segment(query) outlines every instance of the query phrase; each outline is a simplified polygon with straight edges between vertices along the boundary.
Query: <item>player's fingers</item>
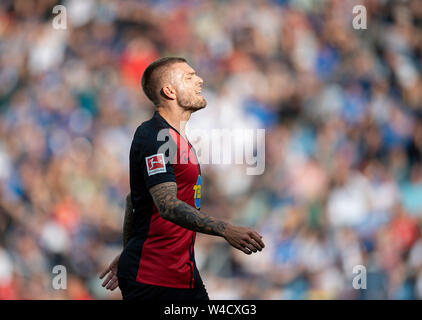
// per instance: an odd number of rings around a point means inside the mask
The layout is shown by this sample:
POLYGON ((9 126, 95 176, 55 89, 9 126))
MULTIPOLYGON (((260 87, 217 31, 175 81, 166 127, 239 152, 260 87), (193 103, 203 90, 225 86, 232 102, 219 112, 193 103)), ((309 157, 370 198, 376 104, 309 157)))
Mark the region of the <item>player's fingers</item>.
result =
POLYGON ((117 278, 116 280, 113 284, 110 289, 112 291, 116 289, 119 285, 117 278))
POLYGON ((112 278, 113 277, 113 273, 111 271, 103 282, 102 285, 104 288, 109 282, 112 278))
POLYGON ((251 244, 245 241, 243 243, 242 241, 242 246, 246 247, 247 248, 251 251, 253 252, 257 252, 257 249, 251 244))
POLYGON ((111 270, 108 268, 102 272, 99 277, 101 279, 111 270))
POLYGON ((253 238, 261 247, 261 248, 265 248, 265 245, 263 241, 261 240, 262 236, 261 236, 257 233, 256 232, 252 232, 250 235, 252 239, 253 238))
POLYGON ((249 241, 257 250, 262 251, 262 247, 255 239, 251 238, 249 241))
POLYGON ((111 289, 117 281, 117 276, 113 276, 113 277, 109 283, 108 284, 106 288, 106 289, 113 290, 111 289))
POLYGON ((235 244, 236 245, 232 245, 239 250, 244 252, 246 254, 250 255, 252 252, 247 249, 241 245, 235 244))
POLYGON ((113 283, 115 279, 114 280, 114 275, 107 284, 105 288, 107 289, 111 289, 110 288, 113 283))

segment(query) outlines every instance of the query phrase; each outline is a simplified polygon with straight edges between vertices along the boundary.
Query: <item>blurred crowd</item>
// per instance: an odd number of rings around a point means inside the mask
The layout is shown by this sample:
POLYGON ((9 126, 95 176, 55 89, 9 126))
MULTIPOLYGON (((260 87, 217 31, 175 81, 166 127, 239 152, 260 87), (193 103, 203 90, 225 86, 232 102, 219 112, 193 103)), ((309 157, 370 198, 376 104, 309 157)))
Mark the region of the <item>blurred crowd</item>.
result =
POLYGON ((258 229, 267 247, 260 253, 249 256, 230 247, 223 239, 199 234, 195 246, 196 260, 211 299, 422 299, 422 2, 418 0, 246 0, 229 1, 193 0, 67 0, 5 0, 0 6, 0 299, 121 299, 119 288, 112 292, 103 289, 98 275, 122 248, 122 227, 125 197, 129 191, 129 148, 136 127, 152 115, 154 108, 140 89, 140 78, 147 65, 160 56, 184 56, 204 80, 204 95, 208 102, 207 108, 192 115, 191 128, 265 128, 265 172, 261 175, 247 175, 243 165, 203 165, 201 210, 217 217, 258 229), (367 30, 353 30, 353 7, 363 3, 367 13, 367 30), (64 265, 67 271, 67 290, 55 290, 52 285, 55 265, 64 265), (53 6, 65 5, 67 27, 64 31, 53 28, 53 6), (353 285, 355 277, 362 274, 356 266, 366 267, 366 290, 356 290, 353 285))

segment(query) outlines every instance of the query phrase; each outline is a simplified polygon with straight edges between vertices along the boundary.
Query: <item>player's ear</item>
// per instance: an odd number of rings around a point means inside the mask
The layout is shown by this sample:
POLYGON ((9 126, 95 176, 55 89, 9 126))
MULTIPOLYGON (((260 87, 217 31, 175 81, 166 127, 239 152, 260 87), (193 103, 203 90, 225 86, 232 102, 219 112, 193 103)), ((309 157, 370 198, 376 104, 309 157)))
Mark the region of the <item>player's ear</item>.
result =
POLYGON ((161 89, 161 94, 166 98, 171 100, 175 100, 176 98, 176 93, 175 89, 172 85, 168 84, 161 89))

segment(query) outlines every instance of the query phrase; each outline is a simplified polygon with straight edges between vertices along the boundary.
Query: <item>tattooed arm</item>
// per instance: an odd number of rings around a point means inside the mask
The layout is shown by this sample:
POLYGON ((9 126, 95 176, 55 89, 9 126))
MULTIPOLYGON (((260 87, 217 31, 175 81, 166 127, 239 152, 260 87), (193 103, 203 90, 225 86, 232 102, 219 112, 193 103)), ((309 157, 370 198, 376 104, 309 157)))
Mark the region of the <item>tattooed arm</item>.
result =
POLYGON ((226 239, 231 245, 247 254, 254 252, 261 251, 265 246, 261 239, 262 237, 256 232, 248 228, 235 226, 223 221, 214 218, 194 208, 183 201, 177 199, 177 185, 173 182, 166 182, 153 186, 149 190, 162 218, 172 222, 180 226, 190 230, 207 234, 212 235, 220 236, 226 239))
POLYGON ((129 240, 132 235, 133 229, 133 223, 134 218, 132 202, 131 201, 131 197, 130 193, 129 193, 126 198, 126 204, 124 220, 123 225, 123 247, 124 249, 129 241, 129 240))

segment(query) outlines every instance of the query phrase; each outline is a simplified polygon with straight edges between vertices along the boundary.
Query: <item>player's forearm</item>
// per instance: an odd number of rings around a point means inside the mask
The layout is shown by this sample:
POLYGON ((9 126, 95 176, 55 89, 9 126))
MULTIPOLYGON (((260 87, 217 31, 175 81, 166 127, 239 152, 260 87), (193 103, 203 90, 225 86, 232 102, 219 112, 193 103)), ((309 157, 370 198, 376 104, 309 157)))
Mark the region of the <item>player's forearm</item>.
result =
POLYGON ((161 217, 187 229, 194 231, 212 235, 223 236, 228 225, 227 223, 212 217, 194 208, 181 200, 177 199, 177 187, 175 183, 163 183, 153 187, 149 190, 160 213, 161 217))
POLYGON ((224 236, 224 233, 227 226, 227 223, 220 220, 214 218, 194 208, 181 200, 177 200, 174 205, 170 205, 168 209, 162 215, 162 217, 178 225, 190 230, 207 234, 219 236, 224 236))
POLYGON ((126 198, 126 204, 124 220, 123 225, 123 247, 127 247, 126 246, 132 234, 133 222, 133 207, 132 205, 130 193, 129 193, 126 198))

